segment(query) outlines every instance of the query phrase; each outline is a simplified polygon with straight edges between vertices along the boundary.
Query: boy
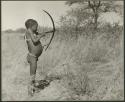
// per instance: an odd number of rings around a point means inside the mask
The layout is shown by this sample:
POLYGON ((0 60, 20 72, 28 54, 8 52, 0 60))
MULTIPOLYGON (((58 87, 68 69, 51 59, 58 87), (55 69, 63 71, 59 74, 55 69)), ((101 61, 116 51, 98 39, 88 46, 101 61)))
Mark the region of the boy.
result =
MULTIPOLYGON (((27 60, 30 65, 30 80, 28 88, 28 93, 29 95, 33 95, 33 94, 35 87, 35 78, 37 66, 38 57, 42 54, 43 48, 42 43, 41 45, 40 39, 45 36, 46 33, 44 32, 45 33, 39 33, 37 32, 38 24, 36 20, 32 19, 28 19, 25 23, 26 28, 27 30, 25 34, 25 40, 26 40, 29 52, 27 56, 27 60)), ((48 32, 47 33, 51 33, 52 31, 48 32)))

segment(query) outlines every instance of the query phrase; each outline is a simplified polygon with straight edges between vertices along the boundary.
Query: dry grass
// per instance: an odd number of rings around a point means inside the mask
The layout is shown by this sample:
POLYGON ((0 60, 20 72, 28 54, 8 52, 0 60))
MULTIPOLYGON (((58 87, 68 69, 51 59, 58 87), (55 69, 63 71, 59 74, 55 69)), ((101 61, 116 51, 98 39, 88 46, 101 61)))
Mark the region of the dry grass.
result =
MULTIPOLYGON (((83 36, 79 36, 78 40, 62 41, 56 40, 56 39, 51 43, 51 47, 45 52, 43 52, 43 53, 39 59, 38 66, 37 75, 38 73, 38 78, 42 79, 44 77, 59 77, 60 79, 59 84, 65 87, 65 88, 69 94, 62 99, 60 98, 57 99, 59 100, 123 100, 124 94, 124 90, 123 92, 124 86, 124 80, 123 75, 124 77, 123 68, 123 40, 121 34, 118 41, 113 39, 106 40, 104 37, 105 34, 99 36, 94 39, 84 38, 83 36), (114 41, 116 43, 110 43, 114 41)), ((22 34, 2 34, 2 99, 5 100, 26 100, 27 96, 27 85, 29 73, 29 67, 26 61, 26 57, 27 51, 26 46, 24 41, 21 37, 22 34)), ((49 97, 48 95, 48 99, 50 99, 49 97)), ((52 100, 58 100, 54 99, 52 100)))

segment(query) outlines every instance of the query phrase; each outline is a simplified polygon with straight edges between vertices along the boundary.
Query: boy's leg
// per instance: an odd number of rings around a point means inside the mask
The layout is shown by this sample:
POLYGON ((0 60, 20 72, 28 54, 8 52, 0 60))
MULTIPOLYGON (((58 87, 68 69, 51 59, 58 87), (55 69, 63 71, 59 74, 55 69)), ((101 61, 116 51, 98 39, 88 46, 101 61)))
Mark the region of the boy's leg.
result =
POLYGON ((32 79, 30 79, 32 82, 33 84, 35 81, 36 72, 37 66, 37 60, 34 58, 30 59, 32 60, 30 64, 30 78, 32 79))
POLYGON ((29 95, 33 95, 33 91, 35 91, 34 88, 35 79, 37 66, 37 59, 36 58, 32 56, 28 56, 28 61, 30 65, 30 78, 29 82, 28 91, 29 95))

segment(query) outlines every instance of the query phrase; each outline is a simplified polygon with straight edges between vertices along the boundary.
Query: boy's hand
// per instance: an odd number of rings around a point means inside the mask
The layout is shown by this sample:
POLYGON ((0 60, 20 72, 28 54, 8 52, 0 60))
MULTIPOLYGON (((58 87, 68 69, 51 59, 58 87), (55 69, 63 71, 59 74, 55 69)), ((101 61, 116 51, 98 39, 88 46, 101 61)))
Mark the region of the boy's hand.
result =
POLYGON ((48 46, 48 44, 47 44, 43 46, 48 46))

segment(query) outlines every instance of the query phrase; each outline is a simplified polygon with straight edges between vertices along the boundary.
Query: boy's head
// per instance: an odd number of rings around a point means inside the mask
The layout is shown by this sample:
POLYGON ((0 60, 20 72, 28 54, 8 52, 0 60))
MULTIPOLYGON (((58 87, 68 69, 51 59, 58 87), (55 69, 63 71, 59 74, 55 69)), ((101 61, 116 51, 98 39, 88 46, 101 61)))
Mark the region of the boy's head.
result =
POLYGON ((33 32, 37 31, 38 24, 36 20, 32 19, 28 19, 27 21, 26 19, 25 25, 27 29, 31 29, 33 32))

